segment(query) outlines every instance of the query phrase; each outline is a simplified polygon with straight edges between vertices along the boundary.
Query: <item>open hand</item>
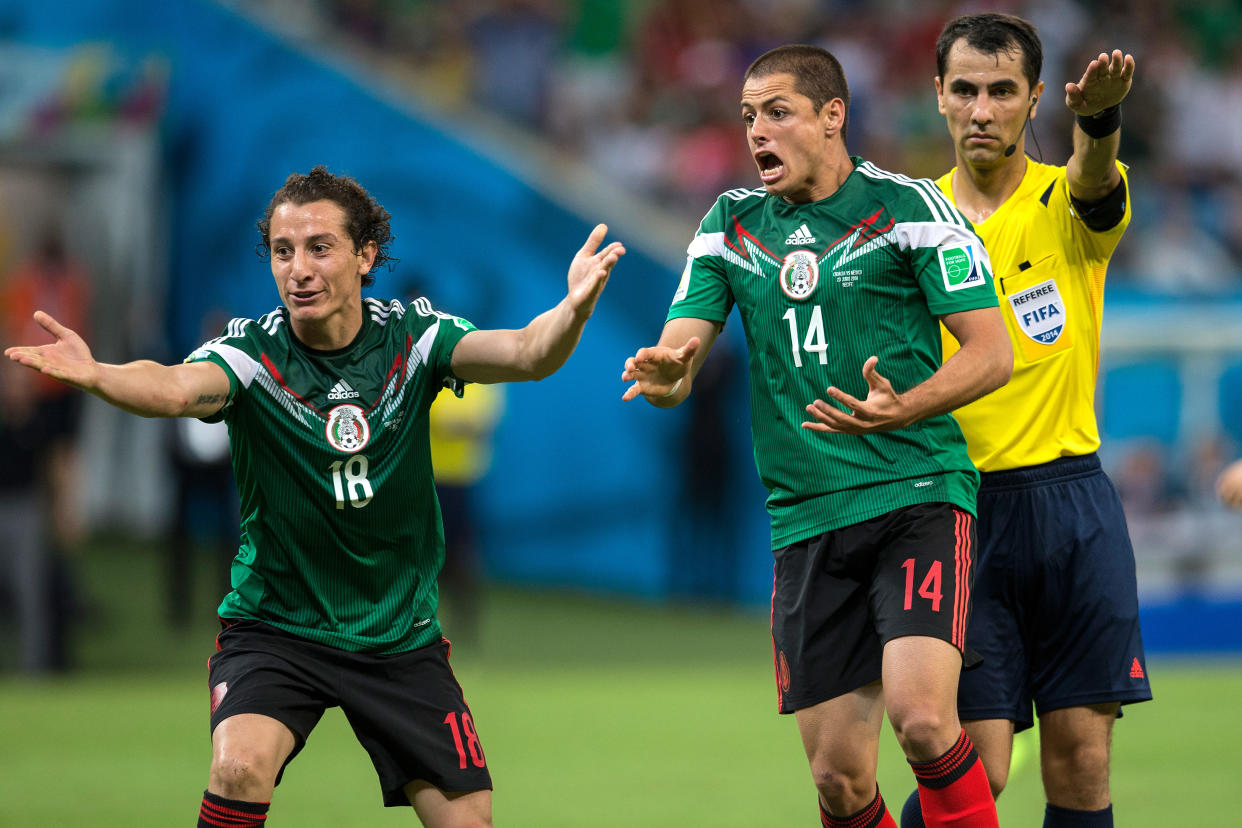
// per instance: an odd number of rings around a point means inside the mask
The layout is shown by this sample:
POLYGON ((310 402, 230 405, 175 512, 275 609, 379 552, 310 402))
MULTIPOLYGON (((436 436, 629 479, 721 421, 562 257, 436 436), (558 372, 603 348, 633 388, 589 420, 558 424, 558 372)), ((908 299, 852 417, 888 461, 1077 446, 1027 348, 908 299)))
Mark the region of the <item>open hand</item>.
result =
POLYGON ((34 318, 37 323, 55 337, 56 342, 38 346, 13 346, 5 349, 5 357, 75 387, 89 389, 98 377, 98 367, 89 348, 79 335, 61 324, 44 311, 35 311, 34 318))
POLYGON ((612 242, 602 250, 596 251, 607 232, 607 226, 599 223, 592 231, 583 246, 576 254, 570 265, 568 278, 569 302, 575 313, 583 317, 590 316, 615 264, 626 251, 621 242, 612 242))
POLYGON ((1103 52, 1089 63, 1078 83, 1066 83, 1066 106, 1077 115, 1090 116, 1119 103, 1126 97, 1131 87, 1135 66, 1134 58, 1128 54, 1124 55, 1120 50, 1114 50, 1111 55, 1103 52))
POLYGON ((641 394, 651 399, 660 399, 671 397, 689 375, 701 342, 700 337, 692 337, 680 349, 661 346, 642 348, 634 356, 627 359, 621 379, 634 382, 625 392, 622 399, 627 402, 641 394))
POLYGON ((860 400, 832 386, 825 391, 828 397, 844 406, 844 411, 826 400, 818 399, 805 407, 814 420, 801 423, 803 429, 829 433, 864 434, 897 430, 909 424, 910 420, 900 395, 895 392, 890 382, 876 370, 878 357, 872 356, 863 364, 862 373, 868 385, 868 394, 866 400, 860 400))

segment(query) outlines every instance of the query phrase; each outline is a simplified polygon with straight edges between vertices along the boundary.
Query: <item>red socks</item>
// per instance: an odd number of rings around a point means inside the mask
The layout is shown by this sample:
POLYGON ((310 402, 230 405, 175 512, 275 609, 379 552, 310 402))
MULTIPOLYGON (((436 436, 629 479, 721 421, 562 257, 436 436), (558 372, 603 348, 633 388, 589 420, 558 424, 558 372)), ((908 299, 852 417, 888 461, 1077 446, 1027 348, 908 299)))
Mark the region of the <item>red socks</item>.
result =
POLYGON ((910 762, 918 783, 918 791, 923 817, 927 828, 998 828, 998 817, 985 771, 972 742, 963 730, 957 743, 939 758, 926 762, 910 762))
POLYGON ((854 815, 841 818, 830 815, 824 808, 821 801, 820 808, 821 823, 824 828, 899 828, 889 813, 877 788, 876 796, 869 805, 854 815))

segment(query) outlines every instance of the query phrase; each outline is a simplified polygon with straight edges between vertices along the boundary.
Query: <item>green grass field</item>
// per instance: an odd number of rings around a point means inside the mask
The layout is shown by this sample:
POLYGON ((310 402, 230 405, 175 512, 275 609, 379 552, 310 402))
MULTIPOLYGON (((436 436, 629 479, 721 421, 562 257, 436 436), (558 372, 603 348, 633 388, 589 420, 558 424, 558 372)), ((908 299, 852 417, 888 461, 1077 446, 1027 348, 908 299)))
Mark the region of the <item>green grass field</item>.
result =
MULTIPOLYGON (((507 589, 489 591, 479 645, 456 645, 453 662, 472 706, 496 784, 495 821, 503 828, 816 826, 815 796, 792 718, 776 715, 766 614, 658 606, 507 589)), ((195 600, 202 620, 186 632, 170 632, 162 623, 157 560, 150 546, 96 545, 81 563, 83 578, 101 610, 79 639, 80 670, 68 677, 35 681, 0 673, 0 826, 171 826, 192 824, 206 778, 209 750, 205 660, 212 650, 214 594, 195 600)), ((1149 664, 1158 701, 1131 708, 1116 728, 1113 788, 1118 827, 1239 824, 1242 727, 1234 703, 1242 697, 1242 661, 1197 662, 1152 658, 1149 664)), ((371 765, 337 710, 321 723, 275 794, 270 822, 303 828, 417 824, 411 811, 383 808, 371 765)), ((1021 739, 1019 763, 1000 805, 1002 826, 1038 828, 1043 822, 1034 737, 1021 739)), ((890 733, 885 735, 879 780, 889 802, 898 808, 914 782, 890 733)))

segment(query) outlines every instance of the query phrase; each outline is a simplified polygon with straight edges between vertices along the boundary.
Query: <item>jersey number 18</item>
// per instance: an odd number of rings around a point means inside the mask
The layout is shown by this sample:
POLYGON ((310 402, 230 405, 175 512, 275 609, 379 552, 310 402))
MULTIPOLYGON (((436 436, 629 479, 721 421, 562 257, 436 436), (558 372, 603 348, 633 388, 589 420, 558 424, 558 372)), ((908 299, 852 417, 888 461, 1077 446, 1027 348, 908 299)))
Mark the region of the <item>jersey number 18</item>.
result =
POLYGON ((351 505, 356 508, 363 508, 372 500, 374 493, 370 482, 367 478, 369 464, 366 455, 356 455, 345 461, 335 461, 328 467, 332 478, 337 510, 345 509, 346 494, 351 505))

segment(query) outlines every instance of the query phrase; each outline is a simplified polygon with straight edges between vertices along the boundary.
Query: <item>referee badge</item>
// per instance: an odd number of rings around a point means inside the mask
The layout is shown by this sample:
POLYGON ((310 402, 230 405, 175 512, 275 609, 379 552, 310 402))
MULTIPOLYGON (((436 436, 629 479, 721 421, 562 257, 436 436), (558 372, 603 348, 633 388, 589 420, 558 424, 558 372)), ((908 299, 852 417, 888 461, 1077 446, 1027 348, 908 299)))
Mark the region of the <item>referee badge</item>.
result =
POLYGON ((1033 341, 1042 345, 1050 345, 1058 341, 1065 329, 1066 319, 1066 307, 1054 279, 1049 279, 1043 282, 1021 290, 1008 297, 1015 320, 1020 330, 1033 341))
POLYGON ((355 453, 366 447, 370 437, 370 427, 365 418, 363 409, 357 405, 342 404, 329 411, 325 434, 330 445, 337 450, 346 453, 355 453))
POLYGON ((779 282, 782 290, 789 298, 800 301, 805 299, 813 293, 818 283, 819 275, 819 267, 816 255, 809 250, 795 250, 785 256, 779 275, 779 282))

